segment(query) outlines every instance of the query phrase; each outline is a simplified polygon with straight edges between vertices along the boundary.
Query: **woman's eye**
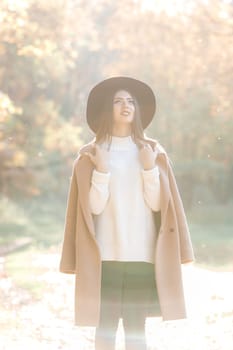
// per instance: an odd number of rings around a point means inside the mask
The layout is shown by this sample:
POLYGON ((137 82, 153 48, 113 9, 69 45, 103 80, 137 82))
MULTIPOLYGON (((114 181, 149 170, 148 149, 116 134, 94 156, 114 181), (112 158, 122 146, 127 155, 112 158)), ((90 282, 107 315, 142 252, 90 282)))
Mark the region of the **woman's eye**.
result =
POLYGON ((121 99, 117 100, 114 100, 114 104, 121 104, 126 103, 134 105, 134 100, 127 100, 127 102, 123 102, 123 100, 119 100, 121 99))

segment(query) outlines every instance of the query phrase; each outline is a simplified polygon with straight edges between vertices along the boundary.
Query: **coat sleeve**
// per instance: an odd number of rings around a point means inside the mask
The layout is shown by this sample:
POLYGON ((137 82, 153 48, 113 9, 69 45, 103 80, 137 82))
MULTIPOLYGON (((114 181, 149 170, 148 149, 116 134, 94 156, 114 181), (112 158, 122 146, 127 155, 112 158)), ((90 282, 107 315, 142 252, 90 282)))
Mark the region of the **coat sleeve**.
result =
POLYGON ((169 163, 169 172, 168 170, 171 192, 172 196, 176 213, 177 222, 178 226, 180 245, 180 253, 181 263, 183 264, 191 262, 195 260, 194 255, 191 239, 188 225, 181 197, 178 188, 174 174, 171 166, 169 163))
POLYGON ((76 264, 75 257, 75 247, 76 225, 77 202, 78 196, 78 191, 75 166, 77 162, 77 159, 73 165, 72 173, 71 178, 68 195, 65 220, 64 234, 60 264, 60 272, 71 274, 69 273, 75 273, 76 264))

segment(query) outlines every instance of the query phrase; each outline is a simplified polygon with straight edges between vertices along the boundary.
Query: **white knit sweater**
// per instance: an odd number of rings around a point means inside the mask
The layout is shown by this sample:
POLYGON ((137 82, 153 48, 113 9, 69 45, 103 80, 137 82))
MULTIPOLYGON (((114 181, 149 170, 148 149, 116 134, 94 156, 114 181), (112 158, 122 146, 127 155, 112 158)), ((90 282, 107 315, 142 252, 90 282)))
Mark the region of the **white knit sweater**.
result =
MULTIPOLYGON (((96 237, 100 250, 102 260, 129 261, 135 261, 154 262, 154 258, 156 239, 156 229, 152 211, 160 211, 160 189, 159 172, 157 166, 150 170, 143 170, 138 157, 138 149, 131 136, 125 137, 117 137, 113 136, 110 151, 110 173, 101 173, 94 170, 92 176, 92 183, 90 191, 90 207, 93 214, 95 227, 96 237)), ((108 144, 104 143, 100 146, 106 149, 108 144)))

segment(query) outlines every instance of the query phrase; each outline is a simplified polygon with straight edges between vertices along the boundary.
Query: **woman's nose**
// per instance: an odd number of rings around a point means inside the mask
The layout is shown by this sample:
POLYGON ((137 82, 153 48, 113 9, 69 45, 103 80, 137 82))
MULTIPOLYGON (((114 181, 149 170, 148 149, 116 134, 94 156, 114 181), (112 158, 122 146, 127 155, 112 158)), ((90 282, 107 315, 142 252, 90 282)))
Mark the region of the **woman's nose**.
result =
POLYGON ((122 100, 122 106, 124 107, 129 106, 129 102, 126 100, 122 100))

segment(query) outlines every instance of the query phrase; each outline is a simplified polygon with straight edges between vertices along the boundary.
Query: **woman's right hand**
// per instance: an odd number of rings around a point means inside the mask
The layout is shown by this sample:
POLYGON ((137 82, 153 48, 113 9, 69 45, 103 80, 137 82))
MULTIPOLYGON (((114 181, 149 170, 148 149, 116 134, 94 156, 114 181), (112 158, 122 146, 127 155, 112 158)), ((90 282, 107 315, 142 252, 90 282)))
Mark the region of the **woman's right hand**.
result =
POLYGON ((94 165, 96 170, 96 171, 106 173, 110 172, 109 171, 109 158, 110 160, 109 152, 106 150, 101 148, 98 144, 94 143, 92 146, 92 147, 91 151, 83 153, 86 155, 87 155, 94 165))

